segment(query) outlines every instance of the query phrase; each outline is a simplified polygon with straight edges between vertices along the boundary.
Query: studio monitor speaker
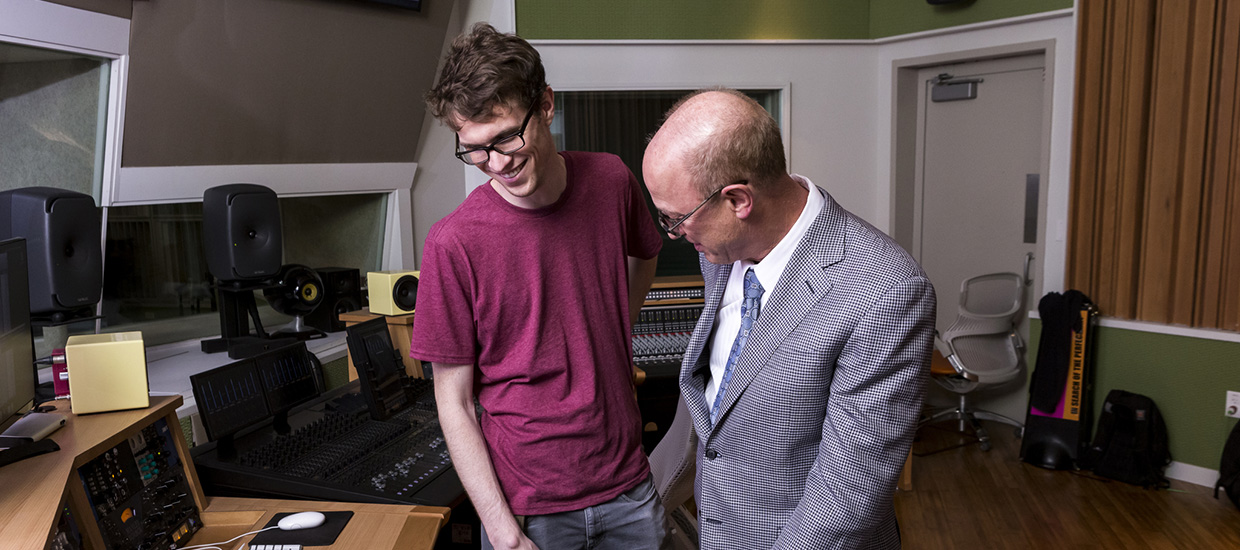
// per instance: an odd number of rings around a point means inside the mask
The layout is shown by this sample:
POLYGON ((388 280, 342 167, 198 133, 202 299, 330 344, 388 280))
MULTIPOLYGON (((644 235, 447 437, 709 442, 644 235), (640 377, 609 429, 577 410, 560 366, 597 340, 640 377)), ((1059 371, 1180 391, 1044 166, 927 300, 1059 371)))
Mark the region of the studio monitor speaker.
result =
POLYGON ((367 273, 370 312, 385 315, 401 315, 413 313, 415 308, 419 271, 382 271, 367 273))
POLYGON ((39 316, 74 310, 96 304, 100 299, 103 283, 100 215, 91 196, 68 190, 44 187, 29 187, 0 192, 0 240, 19 237, 26 239, 28 261, 31 314, 39 316))
POLYGON ((281 269, 282 255, 282 233, 279 203, 275 192, 264 186, 252 184, 230 184, 206 189, 203 198, 203 224, 204 246, 209 271, 218 280, 231 281, 263 279, 276 276, 281 269))
POLYGON ((339 319, 339 314, 362 309, 362 297, 359 270, 355 268, 325 267, 316 270, 322 280, 323 302, 306 317, 305 324, 326 332, 336 332, 345 330, 345 323, 339 319))

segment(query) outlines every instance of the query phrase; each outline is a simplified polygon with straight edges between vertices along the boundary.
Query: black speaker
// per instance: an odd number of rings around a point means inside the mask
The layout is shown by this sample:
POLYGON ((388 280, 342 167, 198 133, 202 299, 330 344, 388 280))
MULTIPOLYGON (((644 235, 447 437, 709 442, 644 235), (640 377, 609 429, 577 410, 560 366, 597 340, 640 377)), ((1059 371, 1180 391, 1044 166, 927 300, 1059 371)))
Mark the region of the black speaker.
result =
POLYGON ((28 258, 30 301, 31 314, 36 316, 57 315, 97 304, 101 296, 103 281, 100 214, 91 196, 68 190, 44 187, 29 187, 0 192, 0 240, 18 237, 25 238, 28 258))
POLYGON ((339 320, 339 314, 362 309, 363 307, 359 268, 325 267, 316 270, 322 282, 323 302, 304 319, 307 325, 326 332, 336 332, 345 330, 345 323, 339 320))
POLYGON ((206 189, 203 198, 203 233, 208 269, 216 279, 224 281, 258 280, 276 276, 281 269, 282 253, 282 234, 280 212, 277 195, 268 187, 252 184, 230 184, 206 189))
POLYGON ((264 295, 272 309, 284 314, 294 316, 305 316, 319 307, 323 300, 321 277, 314 270, 299 264, 290 264, 283 267, 274 286, 263 288, 264 295))

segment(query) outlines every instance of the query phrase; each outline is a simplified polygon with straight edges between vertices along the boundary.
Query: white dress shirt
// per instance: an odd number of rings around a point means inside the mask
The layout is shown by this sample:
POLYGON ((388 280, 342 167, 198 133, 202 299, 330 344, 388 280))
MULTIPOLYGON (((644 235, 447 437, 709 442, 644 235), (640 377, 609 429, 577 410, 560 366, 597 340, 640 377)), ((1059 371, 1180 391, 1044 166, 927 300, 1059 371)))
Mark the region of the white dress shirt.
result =
POLYGON ((740 327, 740 311, 744 298, 744 276, 747 270, 752 267, 759 282, 764 290, 760 300, 759 317, 765 308, 775 286, 797 247, 826 202, 811 181, 793 173, 791 177, 809 191, 807 200, 797 220, 788 232, 762 261, 756 263, 746 260, 740 260, 734 263, 722 297, 713 332, 709 358, 711 376, 705 387, 705 401, 713 410, 716 394, 732 347, 740 327))

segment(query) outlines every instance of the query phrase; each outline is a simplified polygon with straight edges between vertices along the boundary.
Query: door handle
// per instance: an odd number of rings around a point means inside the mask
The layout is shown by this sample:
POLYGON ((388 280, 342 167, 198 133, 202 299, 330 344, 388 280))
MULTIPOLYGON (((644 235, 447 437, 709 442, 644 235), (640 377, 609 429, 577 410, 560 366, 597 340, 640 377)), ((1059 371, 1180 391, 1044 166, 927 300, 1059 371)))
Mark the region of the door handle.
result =
POLYGON ((1025 197, 1025 206, 1023 230, 1023 242, 1027 244, 1032 244, 1037 242, 1038 235, 1037 232, 1039 201, 1040 191, 1039 192, 1040 180, 1039 174, 1034 173, 1030 174, 1026 174, 1025 197))

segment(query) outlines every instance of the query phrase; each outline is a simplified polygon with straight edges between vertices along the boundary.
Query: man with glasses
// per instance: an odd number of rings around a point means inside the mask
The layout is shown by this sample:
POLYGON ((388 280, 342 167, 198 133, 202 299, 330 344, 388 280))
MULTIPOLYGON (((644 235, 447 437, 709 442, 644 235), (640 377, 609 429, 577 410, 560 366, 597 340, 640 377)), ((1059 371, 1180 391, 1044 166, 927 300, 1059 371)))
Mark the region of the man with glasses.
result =
POLYGON ((522 39, 480 24, 452 43, 438 80, 426 99, 433 114, 457 133, 456 157, 488 174, 490 181, 474 190, 456 210, 432 226, 425 243, 410 355, 432 363, 440 420, 456 470, 483 523, 483 548, 660 548, 664 541, 663 510, 649 476, 649 463, 641 447, 641 422, 634 394, 630 331, 651 283, 661 241, 635 177, 615 155, 557 151, 550 129, 555 104, 537 51, 522 39), (475 395, 483 410, 475 416, 475 395))
POLYGON ((673 107, 646 150, 642 169, 661 223, 672 238, 685 238, 700 252, 707 300, 683 360, 680 383, 684 405, 677 415, 690 415, 694 431, 684 439, 664 438, 652 454, 663 472, 696 471, 695 493, 702 549, 900 548, 900 539, 892 502, 895 484, 909 450, 924 396, 934 328, 935 293, 923 270, 894 241, 846 210, 806 178, 787 173, 780 131, 772 117, 755 101, 736 91, 717 89, 693 94, 673 107))

